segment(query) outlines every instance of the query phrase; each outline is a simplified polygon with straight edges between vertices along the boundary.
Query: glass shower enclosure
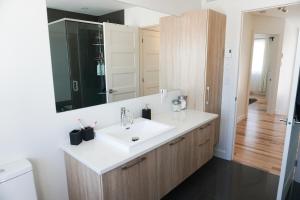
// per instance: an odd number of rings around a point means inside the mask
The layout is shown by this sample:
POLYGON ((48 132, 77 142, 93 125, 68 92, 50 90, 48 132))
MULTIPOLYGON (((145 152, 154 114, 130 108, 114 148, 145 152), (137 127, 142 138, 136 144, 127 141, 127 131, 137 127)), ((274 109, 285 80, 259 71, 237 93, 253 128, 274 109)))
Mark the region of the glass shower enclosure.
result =
POLYGON ((49 24, 49 28, 50 44, 53 76, 55 94, 56 108, 57 112, 61 112, 85 107, 97 105, 106 103, 107 99, 105 76, 104 42, 103 35, 103 24, 79 22, 66 19, 63 19, 49 24))

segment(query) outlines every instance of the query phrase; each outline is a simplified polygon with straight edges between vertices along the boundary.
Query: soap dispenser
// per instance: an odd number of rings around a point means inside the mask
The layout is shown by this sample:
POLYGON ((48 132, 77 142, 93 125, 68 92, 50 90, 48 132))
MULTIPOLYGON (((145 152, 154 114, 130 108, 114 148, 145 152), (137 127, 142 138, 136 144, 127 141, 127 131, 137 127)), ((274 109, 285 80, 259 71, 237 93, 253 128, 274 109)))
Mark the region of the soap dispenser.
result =
POLYGON ((148 106, 148 105, 147 103, 144 109, 142 109, 142 118, 148 119, 151 120, 151 110, 148 106))

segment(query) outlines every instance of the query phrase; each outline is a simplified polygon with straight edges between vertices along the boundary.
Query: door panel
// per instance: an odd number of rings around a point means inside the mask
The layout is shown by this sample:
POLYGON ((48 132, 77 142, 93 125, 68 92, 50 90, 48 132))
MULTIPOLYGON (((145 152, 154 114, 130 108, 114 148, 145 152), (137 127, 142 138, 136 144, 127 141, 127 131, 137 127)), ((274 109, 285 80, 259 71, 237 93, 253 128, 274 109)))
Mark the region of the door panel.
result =
POLYGON ((132 161, 131 161, 126 164, 103 175, 103 191, 104 199, 119 200, 142 200, 140 199, 149 200, 156 200, 158 195, 157 190, 156 165, 156 153, 157 152, 153 151, 132 161))
POLYGON ((104 23, 104 46, 105 50, 106 72, 106 82, 108 95, 107 96, 107 102, 112 102, 120 100, 124 100, 130 98, 139 97, 139 47, 138 30, 137 28, 114 24, 104 23))
POLYGON ((142 30, 140 31, 141 37, 140 35, 141 41, 141 47, 140 64, 141 70, 140 75, 141 95, 148 95, 155 94, 159 92, 159 70, 160 48, 160 34, 158 31, 148 30, 142 30))
POLYGON ((193 173, 192 166, 192 134, 188 132, 188 134, 176 139, 165 145, 157 149, 158 170, 159 188, 159 193, 161 197, 168 193, 168 192, 174 188, 186 178, 193 173))
POLYGON ((295 169, 294 164, 297 157, 297 153, 299 138, 299 124, 295 123, 294 118, 294 113, 296 102, 297 93, 299 77, 300 61, 300 38, 298 35, 298 41, 297 48, 295 65, 294 70, 292 83, 291 96, 289 106, 289 110, 287 122, 287 126, 285 140, 283 156, 282 162, 281 169, 279 184, 277 196, 277 200, 285 200, 287 193, 292 182, 294 177, 294 173, 295 169))
POLYGON ((194 131, 193 150, 194 150, 193 165, 194 171, 196 171, 213 157, 213 149, 214 143, 213 136, 214 138, 213 129, 213 125, 214 124, 210 123, 206 125, 205 125, 194 131))

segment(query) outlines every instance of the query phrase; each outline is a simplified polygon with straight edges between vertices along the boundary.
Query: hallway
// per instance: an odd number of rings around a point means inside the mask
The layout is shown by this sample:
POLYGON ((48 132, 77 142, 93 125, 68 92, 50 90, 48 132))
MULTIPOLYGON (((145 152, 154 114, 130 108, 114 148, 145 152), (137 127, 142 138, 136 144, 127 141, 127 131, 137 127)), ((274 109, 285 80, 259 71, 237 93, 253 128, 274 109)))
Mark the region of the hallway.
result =
POLYGON ((265 96, 256 96, 254 97, 257 101, 249 105, 248 115, 247 118, 239 122, 237 125, 234 155, 234 160, 240 163, 263 170, 276 175, 280 174, 281 163, 283 151, 285 132, 286 127, 284 122, 280 122, 280 119, 284 119, 286 116, 272 114, 268 114, 266 111, 267 106, 265 96))

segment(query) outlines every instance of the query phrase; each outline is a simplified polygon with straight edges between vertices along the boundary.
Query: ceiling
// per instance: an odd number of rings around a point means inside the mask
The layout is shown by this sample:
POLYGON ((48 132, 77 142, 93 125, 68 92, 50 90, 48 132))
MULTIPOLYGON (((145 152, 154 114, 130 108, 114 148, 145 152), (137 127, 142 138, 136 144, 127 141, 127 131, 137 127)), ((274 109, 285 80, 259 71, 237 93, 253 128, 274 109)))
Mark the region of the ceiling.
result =
POLYGON ((114 0, 46 0, 47 2, 47 7, 50 8, 68 11, 80 13, 93 15, 97 16, 120 10, 131 7, 133 7, 133 6, 127 3, 122 2, 114 0))
POLYGON ((254 14, 259 15, 269 16, 283 18, 300 18, 300 4, 296 4, 298 5, 291 5, 286 7, 286 9, 289 11, 285 13, 280 10, 277 9, 279 8, 267 9, 269 10, 258 11, 254 12, 254 14))
POLYGON ((127 3, 141 7, 142 7, 153 10, 168 14, 171 14, 178 15, 186 11, 200 9, 201 7, 202 1, 200 0, 118 0, 118 1, 127 3))

